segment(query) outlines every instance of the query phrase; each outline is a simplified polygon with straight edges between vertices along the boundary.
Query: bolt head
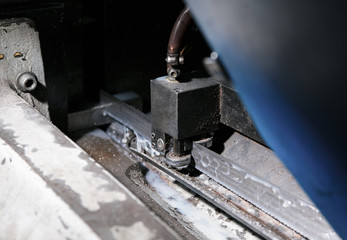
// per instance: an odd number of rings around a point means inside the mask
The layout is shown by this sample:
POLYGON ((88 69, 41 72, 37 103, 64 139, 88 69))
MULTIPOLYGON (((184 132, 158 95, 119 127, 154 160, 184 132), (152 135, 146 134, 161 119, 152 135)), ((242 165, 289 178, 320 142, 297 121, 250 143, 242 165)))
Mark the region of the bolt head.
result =
POLYGON ((34 90, 37 86, 37 78, 35 74, 31 72, 25 72, 21 74, 20 74, 17 79, 17 85, 18 89, 19 89, 24 92, 29 92, 34 90))
POLYGON ((163 151, 165 148, 165 144, 163 140, 164 139, 158 138, 157 141, 157 148, 159 151, 163 151))

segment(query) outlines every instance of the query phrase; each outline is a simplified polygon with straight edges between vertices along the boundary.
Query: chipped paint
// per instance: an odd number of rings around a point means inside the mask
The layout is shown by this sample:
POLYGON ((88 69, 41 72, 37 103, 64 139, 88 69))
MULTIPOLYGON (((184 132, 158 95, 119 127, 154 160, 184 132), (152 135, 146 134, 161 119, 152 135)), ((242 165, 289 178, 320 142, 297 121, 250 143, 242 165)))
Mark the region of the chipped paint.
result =
POLYGON ((146 227, 143 222, 139 221, 129 226, 122 226, 116 225, 111 228, 112 233, 114 238, 116 239, 129 240, 137 239, 146 240, 150 240, 157 239, 155 231, 152 230, 146 227))
MULTIPOLYGON (((26 104, 18 102, 17 105, 22 107, 9 108, 5 107, 0 108, 2 113, 0 120, 3 135, 7 131, 7 136, 26 157, 45 177, 51 181, 59 182, 79 195, 82 206, 91 211, 97 211, 102 203, 110 203, 116 201, 126 201, 127 195, 121 191, 116 191, 112 184, 115 181, 110 176, 105 174, 102 168, 93 161, 88 155, 69 139, 64 136, 54 134, 57 129, 46 121, 43 117, 37 114, 35 110, 30 108, 26 104), (99 173, 90 170, 94 168, 99 168, 99 173), (35 116, 37 119, 28 120, 35 116), (42 144, 43 138, 46 143, 42 144), (60 154, 52 154, 53 152, 60 154)), ((9 94, 7 100, 15 103, 17 99, 11 98, 9 94)))
MULTIPOLYGON (((0 175, 4 177, 0 183, 0 239, 23 239, 46 239, 48 235, 50 239, 113 239, 111 228, 116 225, 131 225, 144 218, 146 226, 165 239, 177 239, 176 234, 170 230, 123 185, 101 166, 92 159, 86 153, 9 88, 0 88, 0 162, 5 158, 4 165, 0 164, 0 175), (124 211, 130 212, 122 218, 124 211), (16 166, 19 164, 25 166, 24 168, 16 166)), ((160 239, 156 235, 154 239, 160 239)))
POLYGON ((47 188, 46 182, 36 174, 27 163, 0 138, 0 159, 6 159, 6 164, 0 166, 0 174, 1 178, 0 185, 1 192, 0 197, 0 239, 45 239, 48 235, 52 239, 87 239, 94 240, 99 238, 83 220, 60 198, 49 188, 47 188))
POLYGON ((44 119, 36 119, 36 121, 27 121, 22 125, 23 118, 17 116, 24 116, 24 119, 31 119, 34 110, 23 106, 23 108, 14 108, 6 112, 6 119, 1 120, 8 123, 2 126, 3 130, 13 132, 13 138, 18 143, 17 147, 23 150, 25 156, 30 159, 33 165, 45 176, 50 180, 62 183, 79 195, 82 206, 91 211, 96 211, 100 209, 100 203, 108 203, 116 201, 125 201, 128 197, 122 192, 115 191, 111 184, 111 178, 107 178, 103 175, 98 176, 94 171, 89 171, 90 168, 97 167, 94 161, 90 158, 68 138, 59 139, 54 133, 54 128, 50 125, 45 123, 44 119), (55 143, 61 143, 60 145, 54 144, 49 144, 50 142, 55 143), (59 155, 51 154, 52 152, 59 153, 59 155), (42 144, 43 139, 47 144, 42 144), (76 171, 80 173, 76 176, 76 171))

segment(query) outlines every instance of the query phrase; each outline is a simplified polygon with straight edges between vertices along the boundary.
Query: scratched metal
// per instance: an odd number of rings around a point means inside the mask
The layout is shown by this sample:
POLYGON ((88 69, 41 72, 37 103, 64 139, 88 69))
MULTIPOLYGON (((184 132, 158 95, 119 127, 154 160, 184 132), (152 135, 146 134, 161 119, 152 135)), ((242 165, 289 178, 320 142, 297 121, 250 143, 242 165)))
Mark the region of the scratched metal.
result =
POLYGON ((299 198, 288 192, 254 174, 250 169, 246 169, 240 166, 235 160, 226 158, 198 144, 194 143, 193 148, 192 155, 195 160, 196 168, 203 172, 231 190, 241 197, 246 199, 258 207, 293 229, 297 231, 306 237, 312 239, 340 239, 312 202, 299 198))

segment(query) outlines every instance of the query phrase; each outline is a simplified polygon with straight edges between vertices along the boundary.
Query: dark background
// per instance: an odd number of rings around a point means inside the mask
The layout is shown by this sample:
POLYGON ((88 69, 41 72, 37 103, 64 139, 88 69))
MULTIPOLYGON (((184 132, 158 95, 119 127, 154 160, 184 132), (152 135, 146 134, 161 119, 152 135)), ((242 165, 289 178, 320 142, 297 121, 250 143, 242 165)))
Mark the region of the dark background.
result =
MULTIPOLYGON (((144 111, 150 111, 150 80, 160 76, 166 75, 166 65, 165 61, 167 44, 172 27, 177 17, 184 6, 181 0, 168 1, 127 1, 121 2, 114 0, 95 1, 77 0, 54 1, 40 0, 0 0, 0 19, 18 17, 26 17, 33 20, 39 33, 49 99, 50 112, 53 123, 65 132, 67 128, 67 113, 94 106, 98 101, 99 89, 103 89, 112 94, 131 90, 140 95, 144 102, 144 111)), ((185 37, 197 47, 187 59, 191 68, 196 68, 201 62, 203 56, 208 56, 209 51, 196 27, 193 23, 185 37)))

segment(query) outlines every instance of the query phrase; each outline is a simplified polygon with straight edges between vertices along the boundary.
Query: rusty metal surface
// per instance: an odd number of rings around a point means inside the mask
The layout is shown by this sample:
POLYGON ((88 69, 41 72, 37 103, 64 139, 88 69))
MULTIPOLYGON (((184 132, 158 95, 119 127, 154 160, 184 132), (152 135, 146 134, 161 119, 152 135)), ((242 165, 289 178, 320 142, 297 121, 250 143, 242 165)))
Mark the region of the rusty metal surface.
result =
POLYGON ((0 223, 0 238, 7 239, 24 237, 30 239, 39 239, 46 235, 56 239, 135 239, 141 232, 141 239, 177 239, 177 235, 164 225, 153 214, 143 203, 81 149, 46 119, 10 89, 3 87, 0 90, 0 148, 1 170, 0 223))

